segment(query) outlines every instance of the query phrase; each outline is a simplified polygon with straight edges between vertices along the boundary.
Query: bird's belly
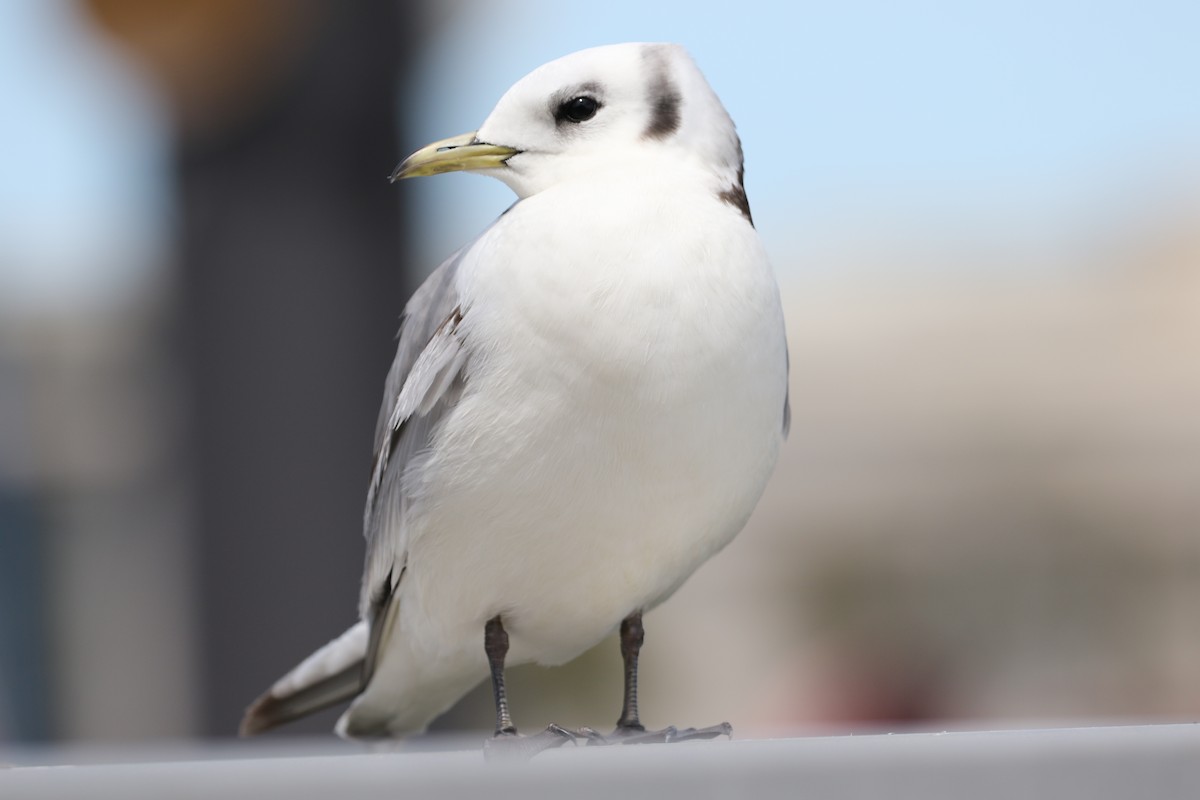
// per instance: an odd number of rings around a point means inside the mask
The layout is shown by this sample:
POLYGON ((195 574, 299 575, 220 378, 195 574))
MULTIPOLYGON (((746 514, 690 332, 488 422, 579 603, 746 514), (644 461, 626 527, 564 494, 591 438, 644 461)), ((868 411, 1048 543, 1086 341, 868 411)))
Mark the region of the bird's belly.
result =
POLYGON ((482 663, 481 632, 484 621, 499 613, 510 633, 510 661, 566 662, 597 642, 632 611, 659 603, 742 528, 773 468, 781 435, 784 380, 781 325, 772 318, 749 320, 720 342, 698 341, 686 324, 659 328, 652 344, 621 340, 639 327, 605 334, 608 350, 643 351, 642 358, 596 367, 596 355, 533 347, 500 357, 470 376, 474 385, 439 435, 425 485, 414 507, 402 613, 421 627, 430 648, 465 648, 482 663))

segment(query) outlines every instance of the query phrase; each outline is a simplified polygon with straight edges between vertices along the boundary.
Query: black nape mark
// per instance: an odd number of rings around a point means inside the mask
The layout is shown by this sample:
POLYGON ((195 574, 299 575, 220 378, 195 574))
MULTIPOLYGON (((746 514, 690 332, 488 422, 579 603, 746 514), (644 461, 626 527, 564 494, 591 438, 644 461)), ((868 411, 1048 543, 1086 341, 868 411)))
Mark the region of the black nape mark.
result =
POLYGON ((718 194, 719 199, 739 210, 749 223, 753 226, 753 222, 747 196, 742 186, 731 186, 730 188, 723 191, 718 194))
MULTIPOLYGON (((747 196, 744 187, 744 164, 739 164, 736 183, 728 188, 718 193, 719 199, 737 209, 753 227, 753 221, 747 196)), ((741 148, 739 142, 739 154, 741 148)))
POLYGON ((678 89, 670 80, 665 55, 661 48, 646 48, 643 55, 643 60, 652 76, 648 86, 648 99, 651 110, 650 122, 643 135, 644 138, 660 140, 667 138, 679 129, 681 122, 681 110, 682 98, 678 89))

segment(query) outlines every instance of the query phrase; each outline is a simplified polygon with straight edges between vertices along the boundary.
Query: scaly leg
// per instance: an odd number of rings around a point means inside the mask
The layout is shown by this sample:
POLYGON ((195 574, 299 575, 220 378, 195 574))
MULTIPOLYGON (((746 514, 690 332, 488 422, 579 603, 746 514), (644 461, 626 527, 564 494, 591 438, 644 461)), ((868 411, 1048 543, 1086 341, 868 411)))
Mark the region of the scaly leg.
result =
POLYGON ((700 729, 690 728, 680 730, 672 726, 656 731, 647 731, 640 721, 638 706, 638 660, 641 647, 644 641, 644 630, 641 610, 633 612, 620 625, 620 646, 624 664, 624 696, 622 712, 614 732, 606 737, 591 729, 585 729, 589 744, 608 744, 663 743, 715 738, 722 735, 732 736, 732 728, 728 722, 700 729))
POLYGON ((504 664, 509 646, 508 637, 499 615, 486 622, 484 644, 490 670, 496 710, 496 723, 494 736, 484 745, 485 756, 490 759, 498 757, 528 759, 545 750, 556 748, 577 738, 575 734, 557 725, 550 725, 543 731, 531 737, 521 736, 517 731, 510 714, 504 678, 504 664))

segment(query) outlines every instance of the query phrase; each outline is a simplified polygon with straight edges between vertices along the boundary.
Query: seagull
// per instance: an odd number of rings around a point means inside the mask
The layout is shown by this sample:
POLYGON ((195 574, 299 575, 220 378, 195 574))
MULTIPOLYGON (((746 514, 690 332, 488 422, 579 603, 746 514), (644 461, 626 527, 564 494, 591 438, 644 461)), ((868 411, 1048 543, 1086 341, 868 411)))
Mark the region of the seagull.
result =
POLYGON ((253 734, 349 699, 335 730, 348 738, 390 738, 418 732, 490 674, 496 708, 495 742, 541 738, 549 747, 584 734, 590 742, 676 741, 731 733, 730 725, 648 732, 640 722, 636 681, 644 613, 661 604, 744 527, 772 472, 789 426, 787 346, 777 283, 753 222, 743 183, 743 151, 732 120, 684 47, 633 42, 583 50, 543 65, 509 88, 479 130, 430 144, 401 162, 391 180, 461 171, 496 177, 519 198, 489 228, 441 264, 408 301, 379 416, 364 518, 366 552, 357 623, 281 678, 245 712, 241 733, 253 734), (513 723, 504 682, 506 664, 561 665, 618 630, 625 682, 623 710, 612 735, 554 727, 523 738, 513 723))

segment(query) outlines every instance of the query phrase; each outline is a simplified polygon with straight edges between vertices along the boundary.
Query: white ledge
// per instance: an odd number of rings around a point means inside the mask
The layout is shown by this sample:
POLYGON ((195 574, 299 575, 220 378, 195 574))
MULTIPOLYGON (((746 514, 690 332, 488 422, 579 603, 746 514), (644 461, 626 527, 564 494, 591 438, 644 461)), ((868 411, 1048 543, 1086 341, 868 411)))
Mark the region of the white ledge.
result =
POLYGON ((494 800, 548 796, 616 800, 639 796, 660 798, 761 797, 1011 800, 1015 798, 1102 800, 1106 798, 1184 798, 1200 796, 1200 724, 1163 725, 1022 731, 848 736, 608 747, 567 747, 542 754, 527 764, 485 763, 480 750, 333 755, 297 755, 154 763, 0 768, 0 797, 6 800, 78 797, 129 800, 144 798, 289 798, 484 798, 494 800))

